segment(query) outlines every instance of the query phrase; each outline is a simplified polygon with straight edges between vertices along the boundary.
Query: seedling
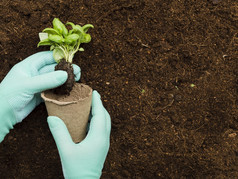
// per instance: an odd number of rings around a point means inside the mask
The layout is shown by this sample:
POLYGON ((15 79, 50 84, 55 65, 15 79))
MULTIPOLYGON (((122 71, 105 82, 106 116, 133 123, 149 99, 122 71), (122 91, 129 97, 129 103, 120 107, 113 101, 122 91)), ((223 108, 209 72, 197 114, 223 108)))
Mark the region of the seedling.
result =
POLYGON ((195 87, 195 84, 190 84, 190 87, 193 87, 191 88, 195 87))
POLYGON ((81 43, 88 43, 92 40, 90 34, 85 33, 87 32, 89 28, 93 28, 94 26, 90 24, 87 24, 82 27, 71 22, 67 22, 66 25, 71 25, 72 29, 68 30, 64 24, 57 18, 54 18, 53 23, 53 28, 45 28, 41 34, 40 32, 40 40, 42 40, 38 43, 38 47, 41 46, 50 45, 50 50, 53 50, 53 54, 54 58, 58 64, 60 60, 64 59, 68 62, 72 63, 73 58, 74 54, 78 51, 84 51, 84 49, 79 47, 81 43))
POLYGON ((48 45, 50 46, 50 50, 53 51, 53 56, 55 60, 58 64, 55 69, 56 70, 64 70, 68 72, 68 79, 64 85, 58 88, 61 88, 61 90, 56 90, 55 93, 63 94, 67 94, 71 91, 74 84, 74 77, 72 65, 73 58, 75 53, 79 51, 84 51, 84 50, 80 45, 80 44, 85 43, 89 43, 91 40, 91 35, 86 33, 89 29, 95 27, 91 24, 87 24, 81 27, 80 25, 76 25, 72 22, 68 22, 64 25, 58 18, 54 18, 53 23, 53 28, 45 28, 42 33, 39 33, 40 41, 38 44, 38 48, 40 46, 44 46, 48 45), (66 28, 67 25, 71 26, 70 30, 66 28))
POLYGON ((145 89, 140 88, 142 87, 138 87, 137 90, 142 94, 144 94, 146 92, 145 89))

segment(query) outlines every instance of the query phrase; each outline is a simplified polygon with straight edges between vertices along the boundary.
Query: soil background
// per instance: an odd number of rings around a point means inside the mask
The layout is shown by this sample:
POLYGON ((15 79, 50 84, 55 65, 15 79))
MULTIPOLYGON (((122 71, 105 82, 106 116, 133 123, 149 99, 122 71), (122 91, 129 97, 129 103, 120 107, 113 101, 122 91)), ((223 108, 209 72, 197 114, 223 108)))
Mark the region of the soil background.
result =
MULTIPOLYGON (((37 52, 50 49, 46 47, 37 48, 38 35, 45 27, 50 27, 54 17, 59 17, 64 23, 68 21, 83 25, 89 23, 93 24, 95 28, 89 30, 92 37, 92 42, 84 45, 85 51, 77 54, 74 59, 74 63, 80 66, 82 71, 81 82, 86 83, 101 94, 104 105, 111 115, 112 120, 111 147, 103 171, 102 178, 136 178, 140 179, 165 178, 236 178, 238 174, 238 82, 237 78, 238 70, 237 54, 238 38, 238 14, 237 3, 232 0, 189 0, 120 0, 116 1, 108 0, 33 0, 0 0, 0 81, 15 64, 37 52)), ((0 178, 63 178, 60 160, 56 146, 48 127, 46 108, 42 102, 22 123, 15 126, 0 145, 0 178)))

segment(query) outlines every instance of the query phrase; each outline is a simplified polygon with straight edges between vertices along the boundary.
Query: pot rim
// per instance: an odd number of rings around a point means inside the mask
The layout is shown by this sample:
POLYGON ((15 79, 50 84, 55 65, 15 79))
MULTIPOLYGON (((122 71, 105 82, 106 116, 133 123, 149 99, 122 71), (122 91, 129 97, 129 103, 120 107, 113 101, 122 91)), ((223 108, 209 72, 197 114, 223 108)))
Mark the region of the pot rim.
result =
POLYGON ((44 91, 43 93, 42 91, 41 96, 44 100, 46 102, 50 102, 54 103, 58 105, 64 105, 73 104, 78 103, 76 102, 86 99, 84 98, 85 99, 80 99, 77 101, 71 101, 67 102, 59 101, 54 99, 48 98, 46 97, 44 91))
POLYGON ((79 99, 76 101, 66 101, 68 102, 64 101, 57 101, 59 100, 49 98, 45 96, 45 92, 43 92, 45 91, 41 92, 41 96, 45 102, 51 102, 58 105, 66 105, 78 103, 78 102, 83 101, 88 98, 92 95, 92 88, 90 88, 90 91, 88 96, 84 98, 80 99, 79 99))

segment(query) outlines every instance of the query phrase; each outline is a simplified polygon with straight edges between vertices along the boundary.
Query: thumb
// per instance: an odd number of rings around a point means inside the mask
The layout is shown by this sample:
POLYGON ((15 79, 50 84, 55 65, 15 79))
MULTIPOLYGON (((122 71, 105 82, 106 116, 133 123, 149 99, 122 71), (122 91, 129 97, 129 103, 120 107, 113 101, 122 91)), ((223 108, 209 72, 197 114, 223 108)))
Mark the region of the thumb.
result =
POLYGON ((31 79, 25 80, 25 84, 26 88, 32 90, 32 91, 34 94, 37 93, 50 89, 55 88, 63 84, 64 84, 68 77, 68 76, 67 72, 59 70, 53 72, 47 73, 40 75, 29 78, 31 79))
POLYGON ((55 116, 49 116, 47 120, 49 127, 55 141, 59 151, 61 151, 68 147, 69 146, 73 144, 74 144, 66 126, 63 121, 59 118, 55 116))

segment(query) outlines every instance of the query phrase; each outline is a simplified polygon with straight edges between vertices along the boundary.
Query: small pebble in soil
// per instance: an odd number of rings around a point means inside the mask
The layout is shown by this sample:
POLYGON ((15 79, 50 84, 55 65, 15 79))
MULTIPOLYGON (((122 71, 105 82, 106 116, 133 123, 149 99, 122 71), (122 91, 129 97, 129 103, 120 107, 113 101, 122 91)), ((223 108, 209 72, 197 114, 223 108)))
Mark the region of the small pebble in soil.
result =
POLYGON ((222 56, 224 60, 231 60, 231 57, 230 56, 225 54, 225 55, 222 56))
POLYGON ((233 138, 237 136, 238 135, 234 132, 235 133, 230 133, 228 136, 228 137, 233 138))

